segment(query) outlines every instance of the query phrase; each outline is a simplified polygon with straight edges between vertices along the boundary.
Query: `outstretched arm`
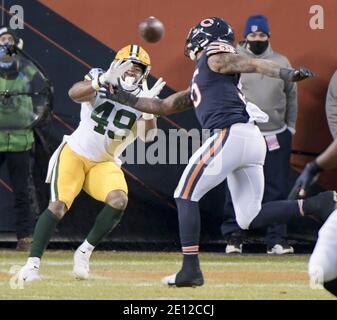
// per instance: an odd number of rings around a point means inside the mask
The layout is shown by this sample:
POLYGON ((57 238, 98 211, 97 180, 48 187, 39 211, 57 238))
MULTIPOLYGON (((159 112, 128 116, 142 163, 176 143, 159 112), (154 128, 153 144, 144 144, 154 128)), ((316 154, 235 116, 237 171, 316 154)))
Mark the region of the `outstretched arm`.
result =
POLYGON ((337 140, 334 140, 334 142, 330 144, 330 146, 319 156, 315 160, 318 166, 324 170, 329 170, 333 169, 337 167, 337 140))
POLYGON ((333 169, 337 167, 337 140, 335 140, 326 150, 313 161, 309 162, 305 167, 303 171, 296 181, 288 197, 290 199, 295 199, 298 197, 302 198, 306 196, 308 191, 310 187, 318 178, 321 172, 325 170, 329 170, 333 169))
POLYGON ((111 99, 126 105, 128 105, 140 111, 153 114, 162 115, 167 115, 175 113, 181 112, 188 109, 193 107, 193 103, 190 96, 190 89, 178 92, 164 99, 152 98, 138 98, 124 90, 120 85, 114 88, 114 93, 110 96, 111 99))
POLYGON ((97 94, 96 90, 94 90, 92 86, 92 82, 87 80, 86 80, 75 83, 68 92, 69 97, 75 102, 78 103, 89 101, 90 101, 95 98, 96 94, 97 94))
MULTIPOLYGON (((162 100, 162 103, 159 110, 159 113, 153 112, 155 114, 164 115, 168 115, 174 113, 178 113, 184 111, 193 107, 193 103, 191 99, 191 93, 190 89, 186 89, 188 90, 178 92, 162 100)), ((141 105, 143 101, 139 101, 139 105, 141 105)))
POLYGON ((255 59, 244 56, 239 54, 231 53, 221 53, 212 55, 208 59, 208 64, 211 70, 215 72, 227 74, 228 73, 260 73, 267 76, 276 78, 280 78, 286 81, 300 81, 315 75, 309 70, 305 68, 294 69, 292 68, 285 68, 274 62, 270 60, 262 59, 255 59))

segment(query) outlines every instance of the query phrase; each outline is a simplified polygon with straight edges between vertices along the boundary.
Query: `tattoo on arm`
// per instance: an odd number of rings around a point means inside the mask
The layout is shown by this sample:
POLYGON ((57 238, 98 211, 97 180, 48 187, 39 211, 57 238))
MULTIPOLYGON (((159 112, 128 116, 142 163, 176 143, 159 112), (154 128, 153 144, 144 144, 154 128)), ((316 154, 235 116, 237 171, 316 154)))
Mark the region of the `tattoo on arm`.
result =
POLYGON ((193 107, 193 103, 190 97, 190 91, 188 88, 187 90, 178 92, 162 100, 161 99, 157 99, 139 98, 137 102, 134 107, 136 109, 144 112, 156 114, 161 115, 166 115, 181 112, 188 109, 193 107))
POLYGON ((253 59, 253 62, 256 66, 257 72, 274 78, 280 78, 280 72, 281 66, 278 64, 270 60, 262 59, 253 59))
POLYGON ((239 54, 225 53, 220 54, 212 55, 208 60, 209 65, 212 70, 216 72, 223 73, 260 73, 272 77, 279 78, 279 75, 281 66, 274 62, 269 60, 261 59, 253 59, 239 54))
POLYGON ((193 103, 191 99, 191 94, 189 89, 184 91, 175 94, 167 98, 168 102, 171 106, 171 108, 169 108, 171 112, 169 113, 178 113, 193 107, 193 103))

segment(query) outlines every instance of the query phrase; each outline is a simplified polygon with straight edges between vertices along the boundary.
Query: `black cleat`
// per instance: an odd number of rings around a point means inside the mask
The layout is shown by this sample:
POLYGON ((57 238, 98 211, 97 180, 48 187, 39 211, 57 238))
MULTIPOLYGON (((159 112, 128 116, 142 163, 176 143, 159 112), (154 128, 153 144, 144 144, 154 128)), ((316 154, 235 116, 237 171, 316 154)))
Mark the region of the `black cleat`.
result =
POLYGON ((199 270, 195 272, 194 273, 181 270, 178 273, 162 278, 162 283, 166 284, 170 286, 183 287, 191 287, 202 286, 204 283, 203 275, 201 271, 202 270, 199 270))
POLYGON ((337 298, 337 277, 336 279, 326 282, 325 281, 323 285, 324 287, 324 288, 332 294, 336 296, 337 298))
POLYGON ((336 209, 337 205, 337 195, 335 191, 325 191, 327 192, 322 192, 315 196, 309 198, 304 201, 303 207, 305 216, 308 216, 321 223, 324 223, 328 218, 332 212, 336 209))

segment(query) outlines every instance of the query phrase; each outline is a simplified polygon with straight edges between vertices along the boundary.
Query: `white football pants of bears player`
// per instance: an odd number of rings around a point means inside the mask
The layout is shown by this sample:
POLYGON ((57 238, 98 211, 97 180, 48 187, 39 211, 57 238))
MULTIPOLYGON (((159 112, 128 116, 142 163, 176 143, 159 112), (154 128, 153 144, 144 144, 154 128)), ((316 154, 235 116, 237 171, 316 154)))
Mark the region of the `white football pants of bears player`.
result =
POLYGON ((197 202, 210 190, 222 182, 227 178, 228 186, 230 190, 233 202, 237 222, 242 229, 248 229, 251 222, 258 214, 260 210, 264 191, 264 178, 263 167, 266 154, 266 146, 265 141, 258 127, 253 123, 237 123, 226 129, 220 130, 207 139, 203 144, 192 156, 182 175, 174 194, 175 198, 185 199, 197 202))
POLYGON ((337 278, 337 213, 336 209, 329 217, 321 228, 319 232, 319 236, 313 252, 310 258, 309 265, 309 274, 313 285, 314 284, 323 284, 323 282, 327 282, 333 280, 337 278))

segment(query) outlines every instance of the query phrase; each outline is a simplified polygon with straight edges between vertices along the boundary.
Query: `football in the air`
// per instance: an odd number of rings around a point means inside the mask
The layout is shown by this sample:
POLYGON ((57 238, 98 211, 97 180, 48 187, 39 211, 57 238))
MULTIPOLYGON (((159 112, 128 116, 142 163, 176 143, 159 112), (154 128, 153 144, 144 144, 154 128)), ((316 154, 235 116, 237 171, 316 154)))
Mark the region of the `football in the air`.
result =
POLYGON ((164 35, 165 31, 165 28, 162 22, 156 18, 152 16, 151 16, 139 23, 139 32, 142 38, 146 41, 150 43, 154 43, 159 41, 164 35))

